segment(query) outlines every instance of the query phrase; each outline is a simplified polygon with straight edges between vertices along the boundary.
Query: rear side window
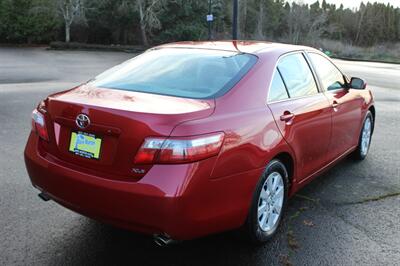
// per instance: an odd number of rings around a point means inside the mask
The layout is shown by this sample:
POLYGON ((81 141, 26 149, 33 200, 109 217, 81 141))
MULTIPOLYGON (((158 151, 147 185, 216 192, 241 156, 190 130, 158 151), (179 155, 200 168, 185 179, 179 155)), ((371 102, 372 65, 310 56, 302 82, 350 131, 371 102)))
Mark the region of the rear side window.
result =
POLYGON ((332 90, 336 90, 345 87, 345 80, 343 74, 328 60, 322 56, 318 54, 314 53, 308 53, 315 70, 321 80, 324 89, 328 91, 332 90))
POLYGON ((317 94, 318 92, 317 86, 312 73, 309 66, 304 57, 300 52, 295 54, 289 55, 282 58, 279 63, 278 68, 280 72, 288 90, 290 98, 300 97, 317 94))
POLYGON ((287 99, 289 98, 285 85, 279 72, 279 71, 276 70, 271 84, 268 97, 268 101, 270 102, 282 100, 287 99))
POLYGON ((174 96, 189 98, 200 98, 200 99, 216 97, 225 93, 233 87, 251 68, 257 62, 257 57, 252 55, 228 51, 197 49, 173 48, 162 48, 149 51, 110 70, 105 72, 94 79, 90 84, 97 87, 117 89, 174 96))

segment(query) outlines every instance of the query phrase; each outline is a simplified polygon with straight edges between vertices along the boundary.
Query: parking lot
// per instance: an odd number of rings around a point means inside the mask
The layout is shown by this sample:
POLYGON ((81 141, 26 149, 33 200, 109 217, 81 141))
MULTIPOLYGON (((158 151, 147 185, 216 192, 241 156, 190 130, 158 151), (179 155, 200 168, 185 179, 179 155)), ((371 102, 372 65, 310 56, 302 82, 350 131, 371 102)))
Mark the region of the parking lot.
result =
POLYGON ((375 94, 377 115, 376 128, 368 158, 362 162, 355 162, 351 159, 346 159, 303 189, 290 201, 288 211, 275 239, 264 246, 258 247, 251 246, 237 238, 235 233, 229 232, 183 243, 165 248, 156 247, 150 238, 102 224, 72 212, 51 201, 43 202, 37 196, 37 192, 30 184, 23 161, 23 151, 31 125, 29 115, 38 102, 50 93, 70 88, 79 84, 108 68, 133 56, 133 54, 112 52, 48 51, 43 48, 0 48, 0 265, 65 265, 78 264, 101 265, 120 264, 143 265, 283 265, 400 265, 400 65, 343 61, 335 61, 348 75, 364 78, 375 94))

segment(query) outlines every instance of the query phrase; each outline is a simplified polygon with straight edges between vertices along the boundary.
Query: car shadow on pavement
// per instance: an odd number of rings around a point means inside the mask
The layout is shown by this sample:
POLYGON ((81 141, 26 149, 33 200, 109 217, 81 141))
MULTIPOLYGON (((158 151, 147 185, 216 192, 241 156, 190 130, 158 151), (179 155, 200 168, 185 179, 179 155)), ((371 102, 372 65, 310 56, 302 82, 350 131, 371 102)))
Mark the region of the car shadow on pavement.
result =
POLYGON ((335 246, 343 243, 335 244, 336 238, 328 234, 322 226, 327 218, 327 223, 336 223, 334 215, 325 215, 331 210, 335 211, 341 203, 353 200, 359 200, 354 190, 358 188, 361 179, 366 177, 355 174, 369 162, 355 164, 351 159, 347 159, 342 162, 309 184, 289 201, 288 209, 276 236, 269 242, 262 246, 254 246, 240 238, 236 232, 228 232, 164 247, 159 247, 154 244, 151 237, 140 235, 110 226, 82 217, 79 229, 72 232, 74 235, 67 237, 74 240, 66 242, 63 238, 57 249, 57 256, 53 256, 53 264, 73 264, 118 265, 123 264, 146 265, 267 265, 292 265, 293 261, 297 262, 305 255, 304 262, 311 261, 309 252, 302 255, 303 251, 309 247, 317 246, 324 241, 330 245, 335 246), (313 217, 319 217, 317 222, 313 221, 313 217), (346 197, 350 193, 353 198, 346 197), (337 192, 342 190, 342 194, 337 192))
POLYGON ((137 265, 255 265, 265 265, 265 263, 277 265, 286 258, 286 235, 284 231, 285 225, 281 226, 275 239, 266 245, 262 246, 255 246, 250 244, 239 237, 236 232, 228 232, 215 235, 190 241, 186 241, 171 245, 162 247, 157 246, 153 241, 151 237, 141 235, 100 223, 86 218, 82 218, 81 228, 74 232, 75 236, 68 236, 72 241, 60 243, 56 250, 60 250, 60 246, 63 246, 63 251, 54 256, 51 264, 96 265, 124 265, 128 264, 137 265))

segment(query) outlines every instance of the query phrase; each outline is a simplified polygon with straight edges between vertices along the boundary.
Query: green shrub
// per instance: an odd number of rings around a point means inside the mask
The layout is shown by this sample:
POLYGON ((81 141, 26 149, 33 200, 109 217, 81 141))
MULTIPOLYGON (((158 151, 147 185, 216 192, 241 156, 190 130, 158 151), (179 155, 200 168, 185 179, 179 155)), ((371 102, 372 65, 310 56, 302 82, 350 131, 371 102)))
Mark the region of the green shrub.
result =
POLYGON ((23 43, 43 43, 48 42, 54 38, 57 27, 59 25, 54 14, 54 6, 53 8, 54 1, 48 0, 0 0, 0 41, 6 42, 23 43))

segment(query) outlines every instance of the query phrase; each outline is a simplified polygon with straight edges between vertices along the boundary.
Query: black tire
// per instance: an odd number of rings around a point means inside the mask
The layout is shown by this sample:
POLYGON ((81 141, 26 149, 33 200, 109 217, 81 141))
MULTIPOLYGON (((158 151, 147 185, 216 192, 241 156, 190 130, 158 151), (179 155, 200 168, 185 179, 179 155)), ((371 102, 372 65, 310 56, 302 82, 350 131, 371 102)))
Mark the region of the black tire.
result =
POLYGON ((266 242, 272 238, 275 234, 278 228, 284 214, 286 208, 288 195, 288 188, 289 184, 288 177, 288 173, 285 166, 280 160, 274 159, 268 164, 257 185, 254 193, 251 205, 248 216, 246 222, 243 227, 243 231, 245 238, 249 240, 255 244, 262 244, 266 242), (283 205, 281 210, 280 215, 276 224, 272 231, 266 232, 262 230, 259 224, 258 217, 258 213, 259 199, 262 188, 267 179, 270 174, 275 173, 273 172, 278 172, 282 176, 284 188, 284 194, 283 205))
POLYGON ((359 138, 358 145, 356 149, 353 153, 353 158, 360 161, 365 159, 367 157, 370 146, 370 142, 371 143, 374 126, 374 119, 372 113, 369 111, 368 111, 363 123, 363 125, 360 132, 359 138), (363 130, 367 119, 370 119, 371 123, 371 136, 368 144, 368 148, 366 152, 366 153, 362 151, 362 142, 363 130))

